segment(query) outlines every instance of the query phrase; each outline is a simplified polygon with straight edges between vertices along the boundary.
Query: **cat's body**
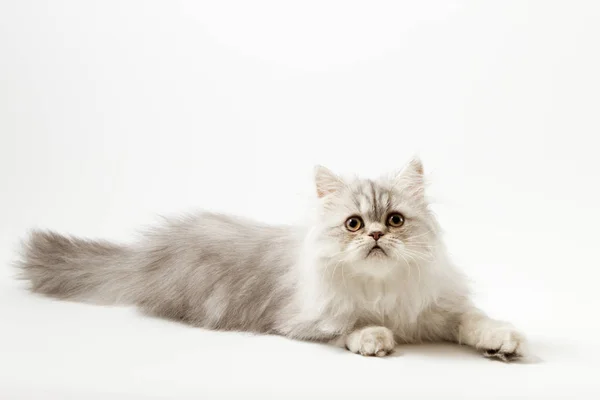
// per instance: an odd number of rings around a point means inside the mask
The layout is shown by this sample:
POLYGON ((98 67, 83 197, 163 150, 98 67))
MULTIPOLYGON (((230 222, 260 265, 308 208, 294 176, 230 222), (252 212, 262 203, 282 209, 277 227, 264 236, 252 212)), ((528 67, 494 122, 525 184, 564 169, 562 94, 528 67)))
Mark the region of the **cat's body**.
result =
POLYGON ((336 340, 355 352, 367 355, 385 355, 393 349, 394 344, 423 341, 455 341, 478 347, 502 358, 523 353, 523 338, 508 324, 490 319, 471 305, 465 279, 449 261, 435 220, 429 211, 423 193, 422 166, 415 160, 401 174, 375 182, 368 180, 343 180, 322 168, 317 170, 317 188, 320 204, 316 222, 305 227, 264 225, 242 218, 204 213, 170 221, 148 233, 136 244, 125 246, 65 237, 49 232, 34 232, 25 246, 20 266, 24 277, 31 282, 33 291, 60 298, 97 303, 135 304, 149 314, 179 320, 204 328, 281 334, 293 338, 324 341, 336 340))

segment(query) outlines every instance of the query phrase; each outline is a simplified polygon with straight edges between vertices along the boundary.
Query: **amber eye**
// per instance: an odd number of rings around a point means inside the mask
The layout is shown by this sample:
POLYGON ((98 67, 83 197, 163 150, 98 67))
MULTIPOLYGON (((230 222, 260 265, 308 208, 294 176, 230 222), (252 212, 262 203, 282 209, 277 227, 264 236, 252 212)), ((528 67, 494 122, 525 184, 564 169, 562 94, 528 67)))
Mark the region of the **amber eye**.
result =
POLYGON ((355 232, 362 228, 363 224, 363 220, 359 217, 351 217, 346 220, 345 225, 346 229, 347 229, 352 232, 355 232))
POLYGON ((387 222, 389 226, 395 227, 399 227, 403 225, 405 221, 405 219, 403 215, 399 213, 393 213, 388 216, 388 220, 387 222))

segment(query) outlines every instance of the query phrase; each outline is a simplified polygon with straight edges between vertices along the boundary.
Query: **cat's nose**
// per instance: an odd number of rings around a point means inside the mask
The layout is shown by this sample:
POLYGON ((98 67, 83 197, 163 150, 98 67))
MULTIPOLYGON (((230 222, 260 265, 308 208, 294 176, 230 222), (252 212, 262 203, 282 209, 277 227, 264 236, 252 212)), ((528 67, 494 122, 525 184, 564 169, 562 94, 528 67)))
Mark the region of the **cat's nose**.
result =
POLYGON ((384 235, 384 233, 380 231, 376 231, 369 234, 371 236, 377 241, 380 237, 384 235))

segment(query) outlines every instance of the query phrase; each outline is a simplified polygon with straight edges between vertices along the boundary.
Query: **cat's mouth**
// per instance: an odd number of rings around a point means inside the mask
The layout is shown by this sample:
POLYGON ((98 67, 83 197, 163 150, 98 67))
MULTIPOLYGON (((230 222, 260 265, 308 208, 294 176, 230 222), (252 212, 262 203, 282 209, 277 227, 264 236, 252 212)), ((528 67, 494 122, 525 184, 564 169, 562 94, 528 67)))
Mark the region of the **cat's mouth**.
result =
POLYGON ((368 256, 380 254, 387 255, 385 251, 378 245, 374 245, 376 246, 373 246, 367 255, 368 256))

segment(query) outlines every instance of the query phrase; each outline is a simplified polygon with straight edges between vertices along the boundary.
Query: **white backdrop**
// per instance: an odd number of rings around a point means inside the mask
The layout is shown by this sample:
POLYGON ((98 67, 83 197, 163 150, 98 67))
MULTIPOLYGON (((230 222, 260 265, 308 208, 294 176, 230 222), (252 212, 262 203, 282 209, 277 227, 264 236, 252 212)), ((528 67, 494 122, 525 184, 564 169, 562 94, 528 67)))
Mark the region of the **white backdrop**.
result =
POLYGON ((391 2, 271 1, 80 1, 4 0, 0 6, 0 306, 0 398, 63 398, 69 393, 76 398, 167 396, 291 395, 422 396, 533 396, 598 395, 593 358, 600 355, 597 286, 600 264, 597 249, 600 202, 598 145, 600 98, 600 4, 593 1, 402 1, 391 2), (431 185, 429 189, 455 259, 472 277, 480 304, 494 316, 511 320, 529 336, 540 363, 524 365, 494 364, 464 350, 446 346, 405 347, 389 360, 365 359, 320 346, 273 338, 208 332, 145 318, 130 310, 56 302, 25 294, 9 266, 19 239, 33 226, 84 236, 126 240, 158 214, 167 215, 203 208, 250 216, 275 223, 296 221, 305 215, 313 193, 312 166, 319 162, 337 171, 371 176, 400 167, 414 154, 421 154, 431 185))

